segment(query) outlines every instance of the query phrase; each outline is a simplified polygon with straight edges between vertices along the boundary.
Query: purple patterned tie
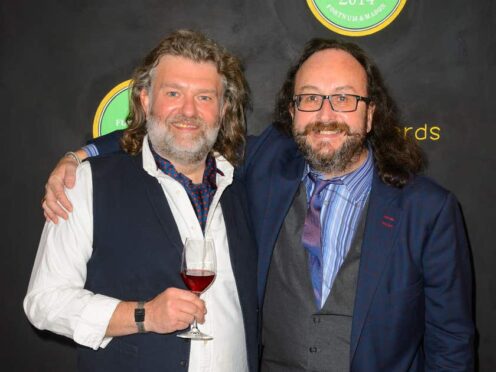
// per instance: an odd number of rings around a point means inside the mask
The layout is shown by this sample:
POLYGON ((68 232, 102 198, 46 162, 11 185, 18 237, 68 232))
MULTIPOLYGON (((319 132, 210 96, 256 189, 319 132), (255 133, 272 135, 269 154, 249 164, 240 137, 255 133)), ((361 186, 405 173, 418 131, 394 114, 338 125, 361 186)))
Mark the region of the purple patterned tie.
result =
POLYGON ((321 191, 331 183, 342 183, 342 180, 323 180, 310 173, 308 175, 315 184, 309 203, 309 207, 306 216, 303 231, 302 242, 304 247, 308 252, 308 261, 311 280, 317 308, 321 310, 323 270, 323 265, 322 267, 323 257, 321 243, 321 234, 320 213, 322 206, 324 195, 321 195, 321 191))

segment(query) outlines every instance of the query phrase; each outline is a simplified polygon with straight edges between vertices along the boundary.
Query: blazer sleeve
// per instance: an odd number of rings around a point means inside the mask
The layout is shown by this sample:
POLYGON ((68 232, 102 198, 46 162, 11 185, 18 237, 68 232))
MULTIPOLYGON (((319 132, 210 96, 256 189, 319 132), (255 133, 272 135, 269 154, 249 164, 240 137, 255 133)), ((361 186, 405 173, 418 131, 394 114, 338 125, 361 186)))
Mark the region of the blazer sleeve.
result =
POLYGON ((122 130, 119 130, 112 132, 94 139, 88 141, 88 145, 92 145, 95 146, 98 152, 98 155, 102 155, 120 152, 122 151, 120 145, 120 140, 124 131, 122 130))
POLYGON ((456 199, 452 194, 448 194, 438 214, 423 250, 424 287, 425 293, 425 329, 424 346, 426 371, 448 370, 453 371, 471 371, 474 367, 474 333, 471 259, 464 225, 460 209, 456 199))

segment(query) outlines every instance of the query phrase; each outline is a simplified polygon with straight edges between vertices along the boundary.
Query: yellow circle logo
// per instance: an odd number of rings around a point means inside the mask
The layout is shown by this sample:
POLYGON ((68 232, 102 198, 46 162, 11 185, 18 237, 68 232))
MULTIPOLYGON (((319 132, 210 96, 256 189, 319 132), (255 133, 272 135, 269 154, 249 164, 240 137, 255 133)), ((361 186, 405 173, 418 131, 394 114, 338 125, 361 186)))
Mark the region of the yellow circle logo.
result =
POLYGON ((127 80, 117 85, 107 93, 107 94, 100 103, 96 111, 93 123, 93 138, 118 130, 126 129, 127 127, 126 119, 129 112, 129 90, 132 80, 127 80))
POLYGON ((337 33, 348 36, 363 36, 372 34, 381 30, 393 22, 402 10, 407 0, 307 0, 307 4, 316 18, 325 26, 331 30, 337 33))

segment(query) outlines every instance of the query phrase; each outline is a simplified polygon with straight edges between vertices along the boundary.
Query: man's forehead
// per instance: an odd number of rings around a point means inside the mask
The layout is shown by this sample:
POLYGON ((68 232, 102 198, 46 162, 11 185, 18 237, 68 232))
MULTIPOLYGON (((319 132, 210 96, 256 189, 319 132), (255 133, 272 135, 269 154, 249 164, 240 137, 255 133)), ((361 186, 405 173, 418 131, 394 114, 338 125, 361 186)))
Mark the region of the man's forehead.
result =
POLYGON ((192 58, 186 56, 169 54, 165 54, 160 57, 158 61, 157 66, 166 66, 170 68, 171 66, 185 64, 194 68, 202 69, 206 67, 212 70, 214 70, 218 73, 217 65, 213 61, 207 60, 196 60, 192 58))
POLYGON ((186 57, 170 55, 163 55, 160 59, 156 67, 153 79, 158 85, 169 84, 193 83, 208 86, 215 86, 216 88, 220 85, 222 80, 215 64, 209 61, 196 61, 186 57))
POLYGON ((317 52, 310 56, 302 65, 298 70, 295 77, 295 88, 308 87, 328 88, 331 86, 336 89, 342 90, 343 87, 350 87, 359 88, 366 85, 367 78, 365 70, 361 64, 348 52, 338 49, 327 49, 317 52))

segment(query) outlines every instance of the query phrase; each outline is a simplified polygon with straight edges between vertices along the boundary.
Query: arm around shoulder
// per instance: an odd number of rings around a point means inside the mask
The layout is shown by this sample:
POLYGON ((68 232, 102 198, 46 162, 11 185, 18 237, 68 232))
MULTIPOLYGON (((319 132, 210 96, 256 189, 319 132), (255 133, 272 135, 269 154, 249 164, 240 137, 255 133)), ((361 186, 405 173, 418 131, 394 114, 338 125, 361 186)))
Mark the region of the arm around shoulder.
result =
POLYGON ((88 145, 74 152, 68 152, 61 158, 54 169, 51 173, 45 187, 46 191, 42 202, 45 218, 57 224, 59 217, 63 219, 67 219, 69 214, 73 210, 73 206, 66 195, 65 188, 73 188, 76 181, 75 175, 78 165, 87 158, 101 154, 106 154, 120 151, 120 141, 123 131, 116 131, 89 141, 88 145))

